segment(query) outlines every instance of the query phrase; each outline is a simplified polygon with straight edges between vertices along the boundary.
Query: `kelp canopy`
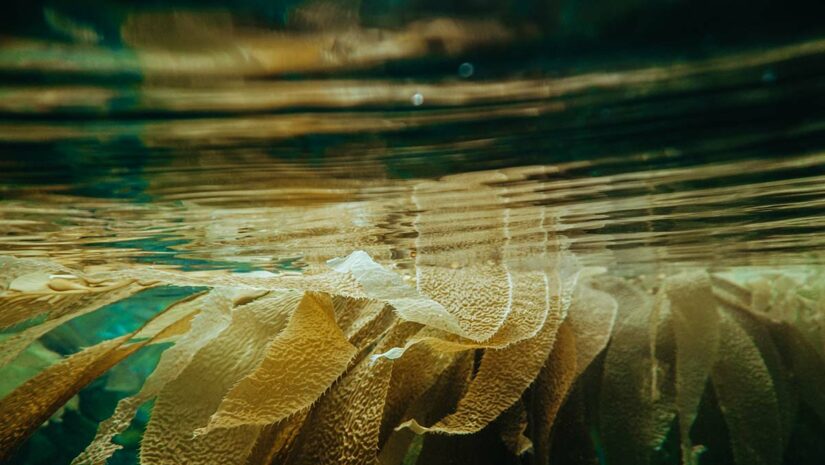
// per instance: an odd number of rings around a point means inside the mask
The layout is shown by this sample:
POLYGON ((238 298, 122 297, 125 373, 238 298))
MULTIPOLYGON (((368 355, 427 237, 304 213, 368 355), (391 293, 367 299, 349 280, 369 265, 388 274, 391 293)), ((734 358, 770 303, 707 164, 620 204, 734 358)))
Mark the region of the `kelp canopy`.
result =
MULTIPOLYGON (((657 276, 620 277, 579 263, 554 226, 554 218, 546 207, 508 207, 519 198, 537 195, 520 182, 549 168, 528 167, 466 174, 396 186, 395 201, 414 205, 409 234, 397 237, 392 250, 408 250, 408 256, 393 258, 387 242, 351 233, 318 245, 301 272, 186 271, 170 266, 118 262, 79 269, 36 258, 0 257, 0 325, 10 329, 0 343, 0 363, 7 368, 36 348, 38 339, 63 324, 157 288, 196 289, 134 328, 53 362, 15 384, 0 402, 0 459, 7 461, 27 438, 88 384, 144 347, 163 344, 166 349, 138 393, 122 399, 74 464, 103 464, 121 447, 118 440, 142 406, 151 405, 151 415, 140 445, 140 464, 529 463, 657 463, 664 460, 698 463, 705 457, 742 464, 780 464, 825 418, 825 306, 819 274, 711 272, 696 268, 657 276), (723 432, 709 438, 708 429, 723 432)), ((385 204, 360 203, 357 209, 340 204, 305 210, 305 222, 314 215, 355 222, 387 213, 385 204)), ((292 234, 286 221, 280 234, 294 247, 318 237, 292 234)))
POLYGON ((686 1, 417 1, 369 2, 310 1, 166 2, 14 0, 0 17, 0 392, 0 463, 56 465, 50 446, 75 465, 165 465, 486 464, 575 465, 821 464, 825 455, 825 259, 825 134, 823 4, 808 0, 703 6, 686 1), (87 404, 95 404, 93 419, 76 414, 87 404), (62 337, 69 349, 53 350, 62 337))

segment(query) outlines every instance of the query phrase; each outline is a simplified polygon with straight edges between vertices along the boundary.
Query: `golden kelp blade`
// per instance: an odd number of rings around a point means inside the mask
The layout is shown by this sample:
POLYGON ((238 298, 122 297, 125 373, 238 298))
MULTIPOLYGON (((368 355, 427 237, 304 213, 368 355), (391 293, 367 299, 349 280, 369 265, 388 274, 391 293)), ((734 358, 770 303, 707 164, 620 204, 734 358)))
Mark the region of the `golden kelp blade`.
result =
MULTIPOLYGON (((352 370, 347 373, 337 382, 317 402, 303 429, 299 447, 287 463, 302 464, 336 463, 343 464, 367 464, 377 462, 379 439, 383 411, 394 365, 393 361, 380 359, 374 361, 369 357, 363 357, 352 370)), ((419 325, 409 322, 401 322, 390 329, 373 350, 379 352, 402 342, 419 330, 419 325)))
POLYGON ((577 349, 576 344, 578 339, 570 322, 566 320, 559 329, 553 349, 546 363, 539 374, 534 386, 531 400, 535 462, 540 465, 545 465, 549 462, 550 442, 550 435, 557 414, 565 400, 578 372, 577 361, 577 349))
POLYGON ((609 460, 628 460, 638 464, 648 463, 653 450, 662 443, 676 414, 673 381, 667 368, 670 364, 664 358, 669 342, 667 332, 658 331, 658 326, 667 321, 654 307, 654 299, 620 279, 604 277, 600 280, 598 288, 613 295, 619 303, 617 327, 606 352, 600 398, 600 427, 604 440, 605 451, 609 460))
POLYGON ((678 409, 679 427, 681 440, 682 460, 685 465, 697 463, 690 437, 690 430, 696 418, 699 405, 712 367, 716 359, 719 342, 719 318, 716 299, 713 294, 709 277, 705 272, 685 273, 670 277, 663 282, 662 291, 670 306, 676 343, 676 405, 678 409))
POLYGON ((566 254, 560 254, 560 261, 564 262, 571 276, 562 276, 562 271, 529 271, 509 274, 510 301, 504 311, 497 310, 491 313, 506 315, 502 322, 495 316, 486 323, 478 323, 488 316, 488 308, 475 306, 470 301, 451 306, 449 310, 436 301, 424 295, 404 283, 400 276, 378 265, 364 251, 356 251, 345 259, 336 259, 329 262, 336 272, 350 274, 362 285, 367 296, 388 302, 398 313, 401 318, 427 325, 420 333, 408 341, 405 345, 374 356, 395 359, 401 357, 408 348, 423 342, 438 351, 458 351, 479 348, 502 348, 536 335, 548 320, 563 318, 570 301, 569 297, 577 283, 578 267, 574 260, 566 254), (461 321, 472 319, 482 326, 494 321, 498 328, 492 336, 481 341, 467 337, 475 330, 461 321))
POLYGON ((801 400, 811 407, 821 420, 825 421, 825 374, 825 360, 812 345, 808 343, 800 332, 786 323, 771 325, 771 331, 778 348, 795 376, 795 383, 801 400))
POLYGON ((263 358, 268 342, 277 336, 298 304, 301 294, 297 292, 284 292, 256 299, 233 310, 229 326, 200 349, 177 377, 166 385, 158 394, 141 447, 141 464, 165 463, 241 463, 251 450, 259 431, 258 426, 216 431, 211 434, 193 437, 196 428, 204 426, 230 388, 256 367, 263 358))
POLYGON ((509 452, 516 457, 521 456, 533 449, 533 442, 526 436, 529 425, 527 413, 525 404, 523 400, 519 400, 501 415, 496 422, 501 440, 509 452))
POLYGON ((175 303, 179 307, 187 307, 199 312, 192 321, 190 331, 176 341, 174 345, 163 352, 156 368, 149 376, 137 394, 121 400, 110 418, 100 423, 95 438, 78 457, 73 460, 72 465, 93 465, 105 463, 108 458, 122 446, 112 442, 113 438, 126 429, 141 405, 157 396, 163 387, 176 378, 191 361, 192 357, 204 346, 228 326, 230 319, 230 311, 233 303, 229 291, 216 289, 207 294, 181 304, 175 303))
POLYGON ((720 339, 719 356, 712 372, 712 379, 720 407, 723 412, 730 436, 734 457, 737 464, 759 464, 772 465, 781 463, 783 454, 781 442, 781 421, 778 402, 774 389, 774 384, 760 352, 754 342, 743 328, 729 315, 723 313, 720 325, 720 339))
MULTIPOLYGON (((507 181, 510 177, 504 172, 493 172, 453 176, 436 181, 418 183, 413 189, 412 200, 418 213, 414 225, 418 233, 415 243, 416 288, 422 294, 441 306, 459 322, 462 332, 442 328, 460 336, 478 342, 486 341, 506 329, 508 342, 514 342, 535 335, 542 326, 544 315, 534 309, 547 307, 550 297, 546 290, 547 261, 531 268, 521 262, 520 244, 510 231, 513 221, 543 227, 544 209, 529 209, 523 217, 511 218, 510 209, 504 208, 506 189, 494 189, 488 184, 507 181), (523 322, 525 328, 505 324, 512 314, 514 321, 534 319, 533 323, 523 322)), ((556 258, 546 256, 549 248, 558 251, 557 241, 548 241, 546 234, 537 240, 545 259, 556 258)))
POLYGON ((558 413, 567 398, 568 394, 574 383, 604 349, 610 338, 615 322, 618 305, 615 299, 605 292, 597 291, 590 287, 591 283, 587 280, 582 282, 576 290, 567 317, 560 327, 555 344, 549 358, 539 375, 532 389, 531 408, 532 415, 535 459, 537 464, 544 465, 549 461, 551 434, 558 413))
MULTIPOLYGON (((469 383, 473 374, 474 356, 473 352, 463 352, 455 355, 453 362, 437 381, 422 396, 411 408, 410 414, 426 423, 434 422, 455 410, 461 397, 465 395, 469 387, 469 383)), ((389 450, 387 456, 381 455, 382 463, 397 463, 397 460, 407 460, 411 452, 415 453, 424 451, 411 451, 404 447, 399 447, 414 441, 415 433, 405 428, 396 431, 385 448, 391 448, 394 439, 398 439, 395 450, 389 450)), ((431 439, 441 435, 427 435, 422 438, 425 445, 431 439)), ((429 463, 425 457, 419 457, 420 463, 429 463)))
MULTIPOLYGON (((143 329, 154 320, 150 320, 142 327, 129 334, 103 342, 72 355, 45 370, 20 386, 0 401, 0 418, 5 419, 0 426, 0 461, 7 459, 25 439, 57 410, 86 385, 101 375, 110 368, 153 340, 149 337, 132 344, 124 344, 130 339, 139 335, 143 329)), ((174 322, 168 329, 155 333, 155 337, 164 338, 180 331, 174 322)), ((163 315, 165 311, 157 315, 155 319, 163 315)), ((184 321, 189 317, 183 316, 184 321)))
POLYGON ((422 295, 414 288, 406 284, 400 275, 387 270, 373 261, 365 251, 355 251, 344 259, 336 259, 329 262, 333 270, 341 274, 351 274, 364 290, 366 296, 371 299, 385 301, 394 307, 401 318, 457 334, 464 334, 463 330, 458 319, 438 303, 422 295))
POLYGON ((416 435, 407 429, 394 431, 400 423, 411 418, 420 418, 421 403, 431 402, 430 398, 423 398, 424 394, 436 384, 458 357, 466 356, 468 352, 452 353, 440 352, 426 345, 418 345, 411 348, 408 354, 401 358, 393 361, 393 369, 383 413, 382 425, 379 440, 381 451, 381 463, 400 461, 407 447, 416 435))
POLYGON ((0 460, 8 459, 18 446, 59 408, 87 384, 137 349, 121 348, 121 345, 132 335, 126 335, 99 344, 86 349, 47 369, 19 387, 0 402, 0 417, 4 419, 0 429, 0 460))
POLYGON ((209 421, 209 425, 198 434, 203 434, 216 429, 247 425, 263 425, 273 423, 308 406, 318 398, 346 368, 357 350, 344 337, 340 328, 335 324, 331 299, 328 295, 306 293, 283 333, 269 346, 262 362, 256 369, 232 388, 209 421))
POLYGON ((561 322, 561 318, 548 318, 540 332, 533 338, 521 341, 501 349, 489 349, 485 351, 477 374, 470 384, 467 394, 461 400, 456 411, 429 427, 423 427, 414 420, 404 423, 402 427, 409 427, 417 432, 439 432, 457 434, 473 433, 482 429, 519 399, 523 393, 536 377, 544 364, 553 346, 561 322))
POLYGON ((33 342, 48 332, 66 322, 128 297, 146 288, 132 279, 91 283, 86 279, 72 275, 72 279, 55 277, 46 273, 39 272, 16 277, 9 285, 9 289, 0 295, 0 310, 7 322, 18 323, 30 318, 45 316, 45 321, 14 334, 0 343, 0 367, 11 361, 33 342), (20 284, 21 279, 26 283, 20 284))
POLYGON ((582 374, 605 348, 613 333, 618 311, 618 303, 610 294, 596 290, 591 287, 594 282, 587 280, 577 287, 565 322, 571 326, 575 338, 576 378, 582 374))

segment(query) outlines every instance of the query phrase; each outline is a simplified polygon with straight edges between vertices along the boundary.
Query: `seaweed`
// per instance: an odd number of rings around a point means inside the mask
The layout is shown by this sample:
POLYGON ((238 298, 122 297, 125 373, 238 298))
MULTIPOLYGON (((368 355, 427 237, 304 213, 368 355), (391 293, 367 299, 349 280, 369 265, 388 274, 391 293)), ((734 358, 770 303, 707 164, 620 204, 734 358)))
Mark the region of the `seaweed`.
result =
MULTIPOLYGON (((766 305, 762 281, 693 271, 658 278, 653 284, 579 268, 569 255, 565 266, 532 266, 511 258, 474 267, 444 265, 420 242, 416 285, 362 251, 329 262, 328 267, 305 276, 271 274, 253 279, 241 274, 200 274, 197 283, 207 289, 178 300, 134 330, 51 362, 0 400, 0 459, 5 460, 76 393, 142 347, 163 343, 168 346, 139 392, 120 400, 111 417, 101 422, 96 436, 73 464, 103 464, 121 447, 116 437, 125 431, 141 406, 154 403, 138 456, 142 464, 199 463, 278 464, 341 463, 521 463, 544 464, 575 451, 558 451, 558 447, 578 447, 581 460, 589 455, 603 463, 705 463, 704 457, 729 456, 738 464, 779 464, 823 419, 823 353, 816 345, 820 334, 805 325, 817 317, 817 294, 803 283, 805 312, 779 313, 780 302, 795 302, 792 280, 766 305), (723 429, 725 435, 708 437, 705 428, 723 429), (502 274, 505 284, 490 285, 502 274), (455 297, 462 288, 474 292, 455 297)), ((38 339, 20 334, 44 335, 57 321, 66 322, 134 294, 132 290, 163 286, 190 286, 188 273, 135 267, 98 276, 26 259, 4 259, 2 303, 6 328, 27 320, 32 324, 0 341, 0 351, 13 359, 38 339)))

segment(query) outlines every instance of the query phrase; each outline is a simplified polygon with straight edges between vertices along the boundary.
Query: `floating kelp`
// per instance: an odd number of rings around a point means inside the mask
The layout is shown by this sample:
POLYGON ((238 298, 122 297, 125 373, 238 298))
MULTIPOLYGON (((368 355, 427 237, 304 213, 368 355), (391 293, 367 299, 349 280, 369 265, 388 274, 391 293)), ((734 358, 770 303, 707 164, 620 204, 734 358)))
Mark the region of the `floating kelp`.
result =
POLYGON ((335 0, 168 2, 13 0, 0 17, 0 393, 0 462, 12 465, 321 464, 478 464, 821 465, 825 448, 825 279, 813 267, 825 264, 825 120, 822 77, 825 73, 825 3, 802 0, 698 8, 686 1, 441 1, 343 2, 335 0))
MULTIPOLYGON (((537 271, 541 286, 521 287, 519 274, 503 269, 504 286, 474 286, 472 279, 488 280, 500 273, 495 264, 456 276, 454 267, 431 264, 432 278, 420 278, 415 288, 364 252, 358 251, 307 277, 302 287, 287 288, 301 277, 272 275, 251 282, 241 274, 233 288, 233 275, 219 274, 208 292, 193 295, 167 308, 138 330, 95 345, 51 365, 0 400, 0 453, 5 460, 33 431, 84 386, 141 347, 161 341, 173 342, 139 393, 121 401, 111 418, 101 424, 96 438, 73 464, 103 464, 118 447, 111 439, 124 430, 139 407, 154 398, 153 412, 143 439, 140 458, 142 464, 195 463, 402 463, 410 447, 422 447, 419 460, 440 463, 436 452, 454 440, 457 448, 473 447, 532 463, 548 463, 559 417, 570 413, 563 406, 572 392, 599 382, 599 398, 585 400, 599 413, 595 428, 609 462, 650 463, 672 434, 677 436, 683 464, 699 463, 705 446, 694 438, 693 425, 706 408, 720 409, 729 437, 729 449, 738 464, 780 464, 794 429, 796 410, 805 406, 822 415, 825 362, 814 338, 774 308, 783 299, 754 303, 760 294, 761 278, 730 277, 694 271, 641 282, 588 271, 582 275, 571 265, 551 272, 569 274, 550 279, 551 270, 537 271), (518 306, 520 292, 547 306, 535 332, 513 331, 527 321, 518 306), (434 276, 476 288, 473 298, 451 300, 434 276), (717 406, 702 406, 712 388, 717 406), (330 289, 348 289, 345 296, 330 289), (423 446, 414 439, 423 434, 423 446)), ((67 296, 109 295, 106 301, 129 298, 119 281, 49 265, 57 274, 30 274, 44 262, 6 258, 2 272, 5 317, 27 319, 38 295, 62 304, 67 296)), ((152 271, 137 267, 130 285, 181 285, 180 274, 152 271)), ((15 335, 0 342, 4 354, 18 352, 28 344, 15 335)), ((67 315, 90 311, 88 301, 75 299, 67 315)), ((23 331, 48 331, 52 320, 46 319, 23 331)), ((202 275, 199 284, 208 286, 210 277, 202 275)), ((821 298, 808 292, 805 303, 821 298)), ((108 276, 128 274, 124 268, 108 276)))

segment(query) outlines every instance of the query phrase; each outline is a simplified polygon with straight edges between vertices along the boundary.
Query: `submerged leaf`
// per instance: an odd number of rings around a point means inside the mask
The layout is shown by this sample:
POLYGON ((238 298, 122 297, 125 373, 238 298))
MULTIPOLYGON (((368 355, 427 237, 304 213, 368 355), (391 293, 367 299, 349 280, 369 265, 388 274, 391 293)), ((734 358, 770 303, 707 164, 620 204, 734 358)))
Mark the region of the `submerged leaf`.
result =
MULTIPOLYGON (((357 365, 332 387, 316 404, 310 417, 304 425, 300 448, 294 454, 288 463, 301 464, 321 464, 328 463, 351 464, 369 464, 377 461, 382 415, 390 382, 390 375, 394 367, 393 362, 386 360, 373 361, 365 356, 357 365)), ((380 351, 387 347, 401 343, 420 328, 416 323, 402 322, 391 329, 374 350, 380 351)))
POLYGON ((120 347, 132 335, 125 335, 118 338, 109 340, 88 348, 48 368, 19 387, 0 402, 0 418, 4 419, 0 427, 0 461, 7 460, 12 452, 60 407, 86 385, 104 372, 139 348, 138 344, 126 347, 120 347))
POLYGON ((722 313, 720 325, 720 339, 719 356, 712 372, 712 378, 718 401, 728 427, 734 457, 737 464, 775 465, 782 462, 782 454, 781 419, 774 384, 769 371, 756 345, 744 329, 729 315, 722 313))
POLYGON ((652 451, 663 443, 675 415, 675 402, 668 361, 664 358, 669 340, 669 334, 655 328, 666 322, 654 308, 654 299, 620 279, 609 279, 605 277, 599 280, 599 289, 612 295, 618 300, 618 326, 606 351, 600 398, 600 427, 608 460, 640 464, 649 463, 652 451))
POLYGON ((175 345, 163 352, 155 370, 151 373, 138 393, 120 401, 110 418, 100 423, 95 438, 78 457, 73 460, 72 465, 94 465, 104 462, 122 447, 111 440, 126 429, 142 404, 153 398, 170 382, 175 379, 190 362, 193 355, 229 325, 232 301, 224 290, 214 290, 209 293, 185 302, 174 304, 179 309, 200 310, 193 320, 189 332, 176 341, 175 345))
POLYGON ((608 343, 613 332, 617 316, 618 303, 610 294, 596 290, 590 287, 591 283, 584 283, 578 287, 569 310, 567 320, 575 337, 576 377, 582 374, 605 348, 608 343))
POLYGON ((526 435, 528 427, 528 417, 525 405, 523 401, 519 400, 501 415, 496 422, 498 427, 501 439, 508 451, 515 456, 520 456, 526 453, 533 448, 533 443, 526 435))
MULTIPOLYGON (((550 436, 556 417, 572 386, 577 375, 580 371, 577 366, 578 353, 577 346, 578 339, 574 332, 573 324, 568 320, 563 323, 559 329, 554 346, 549 358, 539 374, 533 389, 532 402, 532 432, 535 443, 535 462, 540 465, 545 465, 549 462, 550 448, 550 436)), ((576 306, 575 304, 571 309, 571 317, 576 306)))
POLYGON ((261 425, 273 423, 309 406, 342 374, 357 350, 346 339, 334 320, 332 302, 328 295, 306 293, 283 331, 266 349, 266 354, 259 366, 251 373, 235 385, 221 402, 219 407, 201 434, 220 428, 228 428, 243 425, 261 425))
POLYGON ((267 345, 287 323, 289 316, 298 305, 301 294, 297 292, 278 292, 252 301, 233 310, 230 325, 201 348, 175 379, 166 384, 158 395, 141 446, 141 463, 145 465, 153 464, 198 463, 242 463, 251 451, 260 430, 258 426, 224 429, 197 436, 193 434, 197 428, 205 425, 229 390, 259 365, 264 357, 267 345))
POLYGON ((663 290, 670 305, 676 344, 676 404, 678 413, 683 465, 690 465, 698 463, 690 437, 690 430, 696 418, 699 405, 703 395, 712 366, 716 359, 719 342, 719 316, 709 277, 705 272, 692 272, 669 277, 663 283, 663 290))
POLYGON ((747 334, 756 346, 773 382, 773 391, 778 404, 781 423, 781 427, 778 432, 783 452, 789 441, 794 428, 799 401, 798 393, 793 384, 793 377, 786 367, 768 327, 776 325, 774 323, 764 322, 760 323, 753 313, 735 311, 729 313, 747 334))
MULTIPOLYGON (((401 426, 408 427, 417 432, 438 432, 454 434, 465 434, 477 432, 486 426, 519 399, 522 394, 535 379, 545 362, 553 346, 561 321, 558 317, 548 317, 542 329, 535 337, 518 342, 501 349, 487 349, 482 357, 478 372, 471 382, 467 393, 461 400, 456 411, 429 427, 423 427, 413 419, 401 426)), ((561 304, 556 300, 555 305, 561 304)))
POLYGON ((825 422, 825 381, 825 360, 819 353, 802 335, 799 331, 787 324, 773 325, 771 329, 778 348, 793 371, 795 384, 801 400, 813 409, 822 421, 825 422))
MULTIPOLYGON (((20 386, 0 401, 0 418, 5 419, 0 426, 0 461, 7 459, 16 448, 58 409, 90 382, 139 349, 154 340, 150 337, 131 344, 126 344, 131 338, 141 335, 144 328, 165 314, 165 310, 141 327, 129 334, 105 341, 85 349, 49 367, 20 386)), ((174 322, 168 331, 155 332, 155 338, 163 338, 178 331, 174 322)))
POLYGON ((0 343, 0 366, 9 363, 27 347, 42 336, 61 325, 78 317, 95 311, 105 306, 124 299, 146 288, 130 280, 125 280, 99 289, 83 291, 59 291, 49 290, 44 292, 19 294, 10 292, 0 296, 0 313, 8 319, 15 317, 15 321, 22 321, 22 317, 31 317, 45 314, 45 321, 14 334, 0 343))

